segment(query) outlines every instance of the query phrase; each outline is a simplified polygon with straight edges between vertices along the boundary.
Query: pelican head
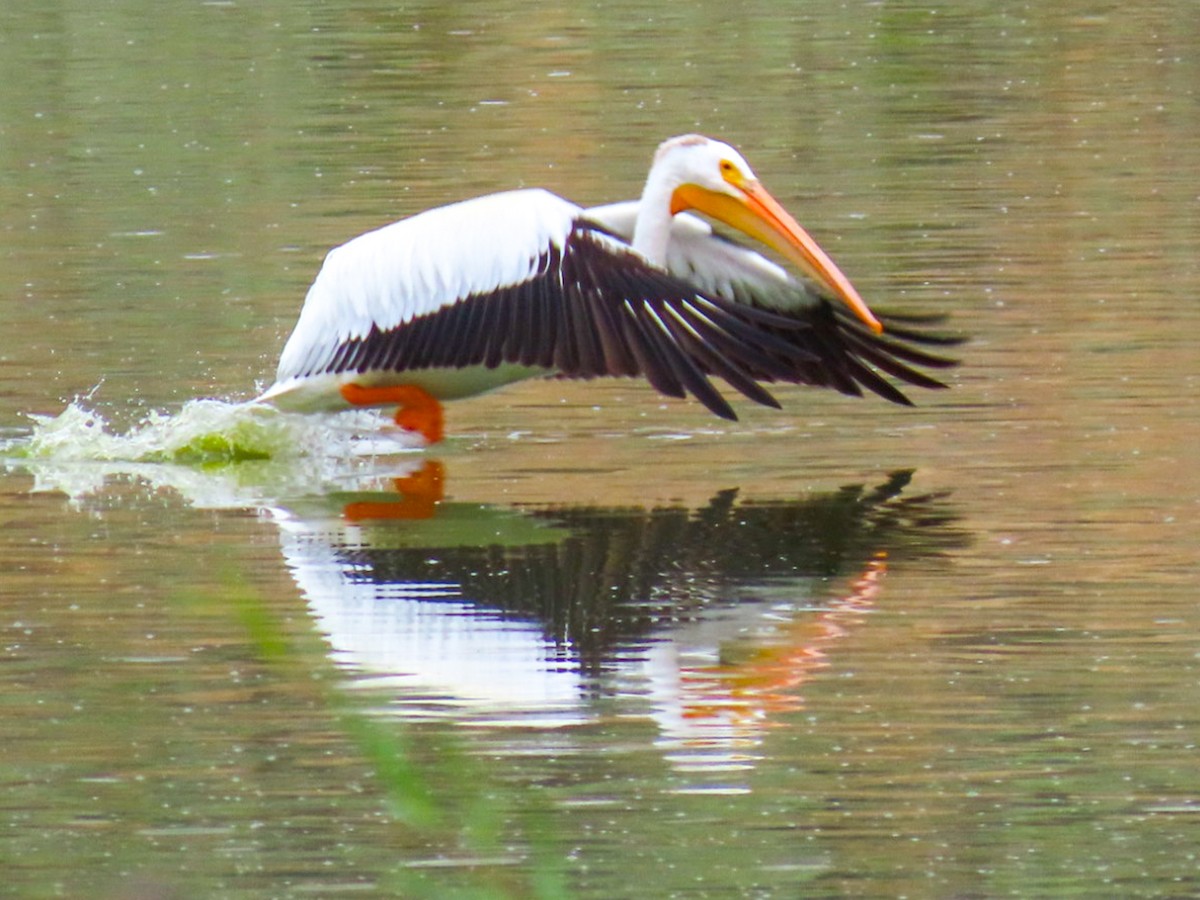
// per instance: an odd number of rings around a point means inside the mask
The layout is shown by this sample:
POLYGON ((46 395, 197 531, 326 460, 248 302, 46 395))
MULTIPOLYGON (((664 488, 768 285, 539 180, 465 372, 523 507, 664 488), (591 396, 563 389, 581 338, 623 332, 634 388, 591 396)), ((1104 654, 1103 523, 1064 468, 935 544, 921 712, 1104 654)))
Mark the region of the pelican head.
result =
POLYGON ((686 210, 696 210, 741 231, 775 250, 798 267, 806 276, 827 289, 850 308, 859 319, 877 334, 884 329, 849 280, 816 242, 763 186, 741 154, 728 144, 698 135, 685 135, 666 140, 657 150, 648 180, 643 203, 652 196, 666 194, 671 216, 686 210))

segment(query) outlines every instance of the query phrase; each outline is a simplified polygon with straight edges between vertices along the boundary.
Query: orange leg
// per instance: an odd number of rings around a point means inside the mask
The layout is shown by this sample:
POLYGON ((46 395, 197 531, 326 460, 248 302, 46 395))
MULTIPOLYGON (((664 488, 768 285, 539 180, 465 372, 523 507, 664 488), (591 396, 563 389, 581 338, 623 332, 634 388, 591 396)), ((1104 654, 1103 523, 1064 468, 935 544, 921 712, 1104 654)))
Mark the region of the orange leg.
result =
POLYGON ((399 407, 394 417, 395 422, 404 429, 420 433, 429 444, 440 442, 444 436, 444 418, 441 403, 422 388, 411 385, 381 386, 366 387, 352 383, 341 385, 340 391, 344 399, 354 407, 385 406, 395 404, 399 407))

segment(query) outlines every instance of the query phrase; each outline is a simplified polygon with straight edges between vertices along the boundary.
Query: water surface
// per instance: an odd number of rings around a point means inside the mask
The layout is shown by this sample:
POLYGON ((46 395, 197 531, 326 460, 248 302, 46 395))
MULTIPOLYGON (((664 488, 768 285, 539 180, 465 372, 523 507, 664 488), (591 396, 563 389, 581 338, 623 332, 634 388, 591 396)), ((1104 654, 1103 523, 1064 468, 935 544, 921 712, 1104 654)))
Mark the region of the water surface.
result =
POLYGON ((155 7, 134 3, 11 6, 0 26, 0 430, 8 457, 0 489, 2 865, 21 896, 431 895, 660 896, 1184 896, 1200 890, 1197 556, 1198 211, 1197 33, 1185 2, 1135 9, 981 3, 655 8, 618 3, 574 11, 515 4, 227 3, 155 7), (693 129, 733 141, 877 307, 941 313, 969 339, 950 391, 920 396, 914 410, 787 388, 782 412, 742 407, 731 424, 633 383, 527 383, 449 408, 450 439, 434 453, 410 452, 369 421, 240 421, 237 440, 269 457, 224 465, 208 443, 176 464, 170 429, 209 413, 221 418, 265 383, 323 252, 356 233, 427 207, 487 191, 541 184, 585 204, 636 196, 657 141, 693 129), (29 459, 36 420, 71 408, 63 443, 29 459))

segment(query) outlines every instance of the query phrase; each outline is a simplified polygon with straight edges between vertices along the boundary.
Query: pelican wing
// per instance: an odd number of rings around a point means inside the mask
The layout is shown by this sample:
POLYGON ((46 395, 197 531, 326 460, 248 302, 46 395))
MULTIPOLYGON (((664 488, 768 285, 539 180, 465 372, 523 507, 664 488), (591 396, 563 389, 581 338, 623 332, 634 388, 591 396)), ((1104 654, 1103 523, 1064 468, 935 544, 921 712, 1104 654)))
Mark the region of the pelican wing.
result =
POLYGON ((419 317, 431 315, 469 298, 523 283, 535 275, 548 248, 565 237, 579 211, 574 205, 543 190, 533 189, 494 194, 432 209, 359 236, 329 252, 306 297, 299 319, 281 355, 276 382, 321 372, 338 371, 333 360, 348 344, 358 344, 375 332, 391 333, 419 317))
POLYGON ((779 406, 758 380, 789 380, 798 367, 813 361, 809 351, 790 337, 795 325, 784 316, 706 294, 646 261, 618 237, 583 216, 579 208, 542 190, 499 194, 433 210, 359 237, 331 252, 309 293, 299 322, 282 355, 277 383, 314 376, 515 365, 581 378, 611 375, 644 376, 662 393, 679 398, 691 393, 718 416, 737 418, 708 376, 716 374, 755 402, 779 406))
MULTIPOLYGON (((803 353, 792 358, 799 361, 783 377, 776 373, 788 363, 765 351, 758 366, 752 362, 745 366, 745 373, 757 381, 782 381, 828 387, 850 395, 860 395, 865 388, 893 402, 910 406, 909 399, 880 373, 917 387, 938 389, 947 385, 923 372, 921 368, 949 368, 957 362, 920 346, 952 346, 962 340, 919 327, 939 322, 940 318, 881 313, 884 334, 873 333, 842 305, 830 299, 819 288, 758 253, 715 232, 705 220, 685 212, 673 217, 667 256, 667 271, 707 296, 776 312, 790 321, 783 329, 768 325, 763 328, 803 353)), ((586 216, 625 240, 632 240, 639 202, 625 201, 587 209, 586 216)))

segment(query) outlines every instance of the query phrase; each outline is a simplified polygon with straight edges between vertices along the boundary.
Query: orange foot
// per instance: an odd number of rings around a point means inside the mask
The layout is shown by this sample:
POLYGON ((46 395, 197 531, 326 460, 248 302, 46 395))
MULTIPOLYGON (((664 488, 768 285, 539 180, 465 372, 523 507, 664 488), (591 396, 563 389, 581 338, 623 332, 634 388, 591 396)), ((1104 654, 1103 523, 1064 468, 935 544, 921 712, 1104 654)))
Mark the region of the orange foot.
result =
POLYGON ((395 405, 399 407, 394 417, 397 424, 407 430, 417 432, 430 444, 440 442, 444 436, 444 418, 441 403, 422 388, 411 385, 381 386, 366 387, 352 383, 341 386, 340 391, 344 399, 352 405, 362 407, 395 405))

